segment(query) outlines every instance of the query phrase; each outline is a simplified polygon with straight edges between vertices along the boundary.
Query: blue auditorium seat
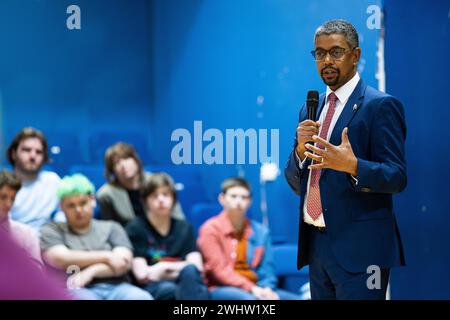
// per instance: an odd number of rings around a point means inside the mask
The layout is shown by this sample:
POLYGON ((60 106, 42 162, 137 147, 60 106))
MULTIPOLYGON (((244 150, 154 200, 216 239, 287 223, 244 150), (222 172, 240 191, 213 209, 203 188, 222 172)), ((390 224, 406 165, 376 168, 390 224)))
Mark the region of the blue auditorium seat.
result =
POLYGON ((104 167, 105 166, 101 165, 81 164, 79 165, 75 165, 69 168, 69 174, 81 173, 82 174, 86 176, 94 185, 97 191, 105 182, 106 184, 106 180, 104 177, 104 167))
POLYGON ((67 174, 69 168, 73 165, 83 163, 85 162, 82 152, 78 135, 74 132, 61 130, 47 130, 44 132, 48 142, 49 156, 49 164, 58 174, 62 176, 67 174))
POLYGON ((198 166, 194 165, 183 165, 161 164, 154 164, 150 165, 145 165, 144 169, 149 172, 164 172, 168 174, 177 182, 185 184, 195 184, 193 183, 202 184, 202 178, 201 173, 198 166))
POLYGON ((303 268, 299 271, 297 268, 297 244, 278 244, 273 246, 273 259, 275 266, 275 270, 278 277, 280 281, 280 285, 282 288, 292 292, 300 293, 300 289, 307 287, 309 280, 309 270, 307 266, 303 268))
POLYGON ((11 171, 13 170, 12 165, 9 164, 9 163, 5 163, 0 166, 0 170, 6 170, 11 171))
POLYGON ((88 139, 88 147, 90 155, 90 161, 94 163, 103 163, 106 149, 117 142, 123 142, 128 143, 134 146, 143 163, 151 162, 151 157, 149 149, 149 143, 148 136, 141 132, 127 131, 99 131, 91 134, 88 139))
POLYGON ((198 230, 205 221, 214 216, 220 213, 222 209, 221 205, 217 203, 198 203, 193 206, 190 213, 187 217, 189 222, 194 226, 194 230, 198 230))

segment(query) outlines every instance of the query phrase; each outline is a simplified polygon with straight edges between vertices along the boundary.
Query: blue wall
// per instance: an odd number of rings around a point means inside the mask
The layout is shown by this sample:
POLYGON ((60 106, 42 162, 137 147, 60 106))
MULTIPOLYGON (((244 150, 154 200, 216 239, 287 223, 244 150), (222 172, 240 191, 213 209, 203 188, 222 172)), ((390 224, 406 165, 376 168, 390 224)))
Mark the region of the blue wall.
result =
POLYGON ((386 18, 386 73, 387 91, 396 96, 404 103, 407 118, 408 132, 406 148, 408 165, 408 185, 405 191, 396 198, 397 215, 401 229, 406 251, 407 267, 393 270, 392 293, 394 297, 421 299, 450 299, 450 251, 448 247, 450 243, 450 198, 447 193, 447 181, 450 176, 450 151, 448 147, 450 136, 448 121, 450 114, 448 99, 448 75, 450 70, 447 58, 450 51, 450 36, 449 1, 403 1, 385 0, 386 18))
POLYGON ((32 1, 28 0, 1 0, 0 5, 0 38, 2 42, 2 49, 0 53, 0 85, 3 113, 2 118, 5 135, 3 142, 8 142, 18 129, 24 126, 33 125, 45 131, 65 129, 78 132, 81 140, 86 143, 87 136, 93 131, 111 128, 118 131, 133 128, 148 134, 151 120, 151 59, 150 36, 151 32, 149 14, 151 2, 143 0, 133 0, 132 5, 127 1, 98 0, 94 1, 84 0, 75 1, 55 0, 32 1), (66 26, 66 10, 68 6, 75 3, 81 7, 81 30, 68 30, 66 26))

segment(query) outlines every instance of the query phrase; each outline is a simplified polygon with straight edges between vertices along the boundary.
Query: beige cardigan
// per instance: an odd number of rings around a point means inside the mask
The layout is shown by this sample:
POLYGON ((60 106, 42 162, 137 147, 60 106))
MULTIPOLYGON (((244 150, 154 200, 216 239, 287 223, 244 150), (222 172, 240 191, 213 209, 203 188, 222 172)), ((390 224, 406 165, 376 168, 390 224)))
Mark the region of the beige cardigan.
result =
MULTIPOLYGON (((104 220, 113 220, 118 222, 124 226, 130 221, 136 217, 132 204, 127 192, 124 188, 114 185, 110 183, 106 183, 97 191, 96 195, 100 208, 100 218, 104 220)), ((180 204, 177 201, 172 212, 172 217, 180 219, 185 219, 185 217, 180 204)), ((148 179, 151 174, 146 172, 144 175, 144 179, 148 179)))

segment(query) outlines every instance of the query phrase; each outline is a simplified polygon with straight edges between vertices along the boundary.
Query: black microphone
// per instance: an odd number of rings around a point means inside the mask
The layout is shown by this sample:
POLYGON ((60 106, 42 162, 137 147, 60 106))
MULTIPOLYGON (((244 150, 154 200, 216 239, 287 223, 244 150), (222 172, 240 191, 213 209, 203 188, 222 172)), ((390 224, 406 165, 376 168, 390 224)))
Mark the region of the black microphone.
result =
MULTIPOLYGON (((316 121, 316 114, 318 106, 319 100, 319 95, 318 91, 314 90, 310 90, 307 94, 307 98, 306 102, 307 108, 307 116, 309 120, 316 121)), ((314 145, 314 141, 309 141, 308 143, 312 145, 314 145)), ((312 153, 314 153, 310 150, 307 150, 312 153)))
POLYGON ((314 121, 316 121, 316 114, 318 106, 319 100, 319 95, 318 91, 313 90, 309 90, 307 94, 307 98, 306 103, 307 107, 308 119, 314 121))

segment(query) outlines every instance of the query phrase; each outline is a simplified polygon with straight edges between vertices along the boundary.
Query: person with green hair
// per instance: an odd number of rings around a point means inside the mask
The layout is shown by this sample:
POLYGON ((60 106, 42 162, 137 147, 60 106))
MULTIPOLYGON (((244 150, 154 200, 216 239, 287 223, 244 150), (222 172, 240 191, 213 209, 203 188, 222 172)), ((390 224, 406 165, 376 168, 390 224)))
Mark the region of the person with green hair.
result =
POLYGON ((133 257, 132 252, 133 248, 123 228, 115 221, 100 221, 92 218, 95 205, 95 187, 86 177, 80 174, 63 177, 57 190, 57 195, 60 201, 60 206, 68 221, 63 223, 55 222, 49 222, 41 228, 41 247, 44 259, 47 264, 69 275, 67 279, 67 285, 76 298, 83 299, 122 300, 149 300, 153 299, 149 293, 131 284, 128 274, 133 257))

